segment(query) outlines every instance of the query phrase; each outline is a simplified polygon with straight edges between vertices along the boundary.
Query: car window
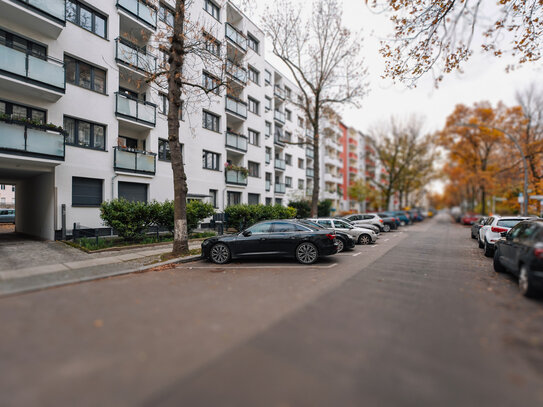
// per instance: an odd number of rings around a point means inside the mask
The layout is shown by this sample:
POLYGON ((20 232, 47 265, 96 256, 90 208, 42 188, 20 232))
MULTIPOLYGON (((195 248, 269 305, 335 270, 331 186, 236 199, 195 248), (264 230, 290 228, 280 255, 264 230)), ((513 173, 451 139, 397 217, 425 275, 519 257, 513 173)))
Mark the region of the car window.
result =
POLYGON ((509 236, 514 239, 518 237, 518 235, 522 233, 524 229, 525 225, 526 224, 517 224, 516 226, 512 228, 509 232, 509 236))
POLYGON ((276 233, 280 233, 293 232, 297 230, 296 225, 291 223, 283 222, 278 222, 273 224, 273 232, 276 233))
POLYGON ((336 220, 334 221, 335 227, 340 228, 349 228, 352 226, 348 224, 348 223, 341 220, 336 220))
POLYGON ((260 223, 252 226, 246 230, 249 231, 253 234, 266 233, 270 233, 271 229, 272 223, 268 222, 263 222, 265 223, 260 223))
POLYGON ((317 223, 321 225, 326 228, 332 228, 333 226, 331 221, 329 220, 317 220, 317 223))
POLYGON ((519 219, 505 219, 503 220, 498 220, 497 225, 498 226, 504 227, 511 228, 515 226, 523 220, 519 219))
POLYGON ((520 232, 518 233, 516 237, 521 240, 527 240, 531 238, 533 234, 537 231, 537 227, 536 226, 532 224, 527 223, 522 225, 524 226, 522 227, 520 232))
POLYGON ((319 224, 309 220, 300 220, 299 222, 305 226, 306 226, 312 229, 317 230, 324 229, 323 226, 319 225, 319 224))
POLYGON ((7 213, 7 211, 3 210, 1 212, 0 210, 0 215, 6 215, 7 213))

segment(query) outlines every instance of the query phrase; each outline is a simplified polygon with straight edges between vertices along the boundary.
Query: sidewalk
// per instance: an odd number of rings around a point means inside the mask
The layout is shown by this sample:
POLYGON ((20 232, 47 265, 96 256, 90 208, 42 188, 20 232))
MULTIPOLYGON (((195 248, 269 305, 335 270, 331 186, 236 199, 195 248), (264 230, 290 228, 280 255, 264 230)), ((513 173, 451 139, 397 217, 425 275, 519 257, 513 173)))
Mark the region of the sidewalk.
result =
MULTIPOLYGON (((200 258, 200 255, 196 255, 160 262, 160 256, 173 250, 170 243, 156 248, 136 249, 127 248, 112 252, 95 253, 84 256, 82 260, 70 261, 56 264, 34 265, 30 267, 0 271, 0 296, 41 289, 56 286, 86 281, 113 276, 137 272, 167 264, 193 261, 200 258)), ((195 249, 200 247, 201 241, 189 243, 189 249, 195 249)))

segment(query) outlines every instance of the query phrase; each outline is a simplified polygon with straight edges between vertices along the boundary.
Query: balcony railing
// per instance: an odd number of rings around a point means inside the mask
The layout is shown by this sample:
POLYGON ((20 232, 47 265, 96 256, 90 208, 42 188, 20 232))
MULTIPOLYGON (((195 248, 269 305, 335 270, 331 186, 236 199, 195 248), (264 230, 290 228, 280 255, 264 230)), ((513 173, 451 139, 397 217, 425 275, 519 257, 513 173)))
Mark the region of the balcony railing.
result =
POLYGON ((116 115, 149 125, 155 126, 156 122, 156 105, 152 103, 139 100, 118 92, 116 94, 116 115))
POLYGON ((247 38, 240 32, 234 27, 231 24, 227 23, 225 25, 225 33, 226 37, 234 43, 245 52, 247 49, 247 38))
POLYGON ((228 95, 226 97, 226 104, 225 106, 226 110, 244 118, 247 118, 247 103, 228 95))
POLYGON ((285 99, 285 93, 284 89, 279 86, 280 85, 275 85, 274 88, 274 95, 281 99, 285 99))
POLYGON ((276 120, 284 124, 285 122, 285 114, 283 112, 276 110, 274 110, 274 116, 275 120, 276 120))
POLYGON ((157 63, 157 59, 155 56, 146 53, 133 44, 121 38, 116 38, 116 59, 127 64, 131 67, 146 72, 152 72, 156 71, 157 63))
POLYGON ((274 168, 277 169, 281 170, 285 170, 286 166, 286 163, 284 159, 275 158, 274 161, 274 168))
POLYGON ((350 173, 354 173, 354 174, 358 173, 358 169, 354 167, 350 166, 352 167, 349 167, 349 171, 350 173))
POLYGON ((306 176, 309 177, 313 178, 314 176, 314 169, 308 168, 306 170, 306 176))
POLYGON ((248 140, 246 136, 240 135, 236 133, 227 131, 226 134, 226 147, 228 147, 241 151, 246 152, 248 148, 248 140))
POLYGON ((266 191, 270 191, 271 189, 271 181, 267 180, 265 182, 265 189, 266 191))
POLYGON ((117 0, 117 6, 120 7, 141 21, 155 29, 157 25, 157 17, 158 13, 156 9, 148 4, 144 1, 140 0, 117 0))
POLYGON ((64 160, 65 154, 65 134, 57 130, 49 129, 44 126, 29 124, 9 119, 2 119, 0 122, 0 152, 5 153, 12 153, 20 155, 26 155, 47 158, 57 160, 64 160))
POLYGON ((65 0, 16 0, 18 2, 29 7, 54 18, 55 20, 59 20, 61 22, 66 22, 65 13, 66 7, 65 0))
POLYGON ((247 177, 245 174, 238 170, 227 170, 229 169, 225 170, 225 179, 227 184, 243 185, 247 185, 247 177))
POLYGON ((276 193, 280 193, 284 194, 286 191, 286 185, 283 183, 275 183, 274 186, 274 192, 276 193))
POLYGON ((131 150, 118 147, 114 147, 114 169, 116 170, 137 173, 154 175, 156 171, 156 153, 151 153, 131 150))
POLYGON ((230 60, 226 60, 226 72, 231 76, 244 84, 246 84, 247 80, 247 70, 244 68, 236 64, 230 60))
POLYGON ((306 157, 310 158, 314 158, 314 151, 315 150, 308 148, 306 150, 306 157))
POLYGON ((12 76, 19 77, 27 81, 47 87, 60 92, 64 93, 65 89, 65 71, 63 62, 52 58, 42 59, 11 48, 4 45, 0 45, 0 70, 12 76))
POLYGON ((276 129, 274 137, 274 143, 280 145, 280 146, 284 146, 285 145, 283 136, 282 132, 276 129))

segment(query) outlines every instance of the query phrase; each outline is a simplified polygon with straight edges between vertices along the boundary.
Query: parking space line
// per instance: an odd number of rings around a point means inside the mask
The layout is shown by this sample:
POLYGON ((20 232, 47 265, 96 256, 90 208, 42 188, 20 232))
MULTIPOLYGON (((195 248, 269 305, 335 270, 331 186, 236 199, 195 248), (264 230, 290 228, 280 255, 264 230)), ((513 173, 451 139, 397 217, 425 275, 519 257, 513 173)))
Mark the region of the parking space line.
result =
POLYGON ((388 239, 384 239, 385 242, 391 240, 387 238, 388 239))
MULTIPOLYGON (((226 264, 227 265, 222 265, 216 264, 218 265, 202 266, 190 266, 176 267, 179 268, 192 270, 193 269, 216 269, 221 267, 226 266, 225 270, 230 269, 265 269, 276 268, 283 269, 289 266, 284 265, 278 266, 280 265, 262 266, 263 265, 257 266, 234 266, 226 264)), ((327 266, 323 266, 303 265, 304 264, 290 266, 294 268, 306 267, 324 269, 329 269, 335 267, 339 263, 333 263, 327 266)))
POLYGON ((359 252, 351 255, 353 256, 351 257, 355 257, 363 253, 359 252))

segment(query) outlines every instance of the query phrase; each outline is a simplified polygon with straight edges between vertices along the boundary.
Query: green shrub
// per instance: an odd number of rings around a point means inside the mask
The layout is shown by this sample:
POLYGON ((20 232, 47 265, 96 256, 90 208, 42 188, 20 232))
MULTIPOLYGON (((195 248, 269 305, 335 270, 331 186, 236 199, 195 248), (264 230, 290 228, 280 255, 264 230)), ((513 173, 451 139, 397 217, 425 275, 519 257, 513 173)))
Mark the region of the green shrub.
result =
POLYGON ((302 200, 298 201, 293 201, 289 202, 288 207, 290 207, 295 208, 297 212, 296 215, 297 218, 308 218, 310 215, 311 210, 309 202, 305 200, 302 200))
POLYGON ((321 217, 329 217, 332 205, 333 202, 329 199, 324 199, 326 200, 320 201, 318 203, 318 216, 321 217))
POLYGON ((130 240, 141 238, 148 227, 152 224, 153 220, 151 214, 151 206, 143 202, 131 202, 121 198, 106 202, 103 202, 100 208, 100 216, 106 225, 116 230, 119 236, 125 239, 130 240))
POLYGON ((269 206, 260 204, 256 205, 241 204, 239 205, 233 205, 226 208, 225 213, 227 217, 227 227, 234 228, 237 230, 242 230, 262 220, 279 219, 288 219, 296 217, 296 208, 286 207, 278 204, 273 206, 269 206))
MULTIPOLYGON (((195 200, 187 203, 186 209, 187 215, 187 223, 188 233, 197 228, 199 222, 206 218, 212 216, 215 212, 212 204, 199 201, 195 200)), ((173 203, 172 205, 172 225, 173 223, 173 203)))

